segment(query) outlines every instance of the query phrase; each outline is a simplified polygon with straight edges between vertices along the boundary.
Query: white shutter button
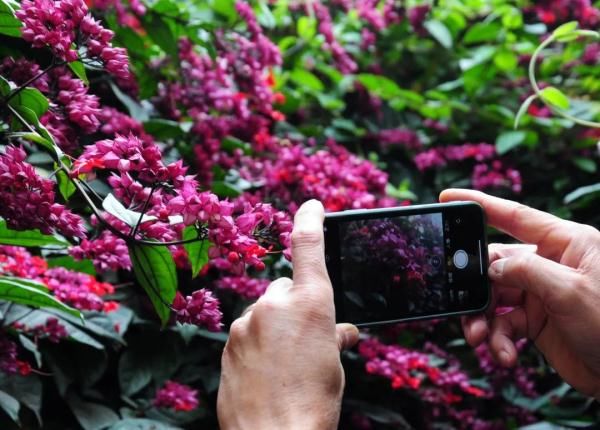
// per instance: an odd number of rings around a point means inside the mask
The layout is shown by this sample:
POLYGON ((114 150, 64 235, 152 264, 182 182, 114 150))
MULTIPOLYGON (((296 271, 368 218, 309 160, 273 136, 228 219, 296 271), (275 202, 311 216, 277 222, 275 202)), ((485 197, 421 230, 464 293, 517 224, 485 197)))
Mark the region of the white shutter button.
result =
POLYGON ((465 268, 468 264, 468 254, 463 250, 457 250, 454 254, 453 258, 453 262, 456 268, 461 269, 465 268))

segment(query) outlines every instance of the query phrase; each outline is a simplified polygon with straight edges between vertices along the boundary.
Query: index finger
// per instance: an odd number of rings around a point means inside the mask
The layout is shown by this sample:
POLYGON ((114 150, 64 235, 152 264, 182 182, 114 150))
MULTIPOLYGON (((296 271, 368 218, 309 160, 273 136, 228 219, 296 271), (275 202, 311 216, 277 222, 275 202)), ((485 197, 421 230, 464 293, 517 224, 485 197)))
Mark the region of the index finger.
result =
POLYGON ((295 285, 329 285, 329 279, 325 263, 324 250, 324 235, 323 231, 324 209, 321 203, 316 200, 309 200, 301 206, 295 216, 293 230, 291 235, 292 247, 293 281, 295 285))
POLYGON ((542 246, 546 243, 553 247, 566 245, 571 238, 572 234, 566 221, 555 216, 512 201, 491 196, 479 191, 460 189, 447 189, 440 194, 440 202, 461 201, 474 201, 480 204, 485 210, 489 224, 523 242, 542 246))

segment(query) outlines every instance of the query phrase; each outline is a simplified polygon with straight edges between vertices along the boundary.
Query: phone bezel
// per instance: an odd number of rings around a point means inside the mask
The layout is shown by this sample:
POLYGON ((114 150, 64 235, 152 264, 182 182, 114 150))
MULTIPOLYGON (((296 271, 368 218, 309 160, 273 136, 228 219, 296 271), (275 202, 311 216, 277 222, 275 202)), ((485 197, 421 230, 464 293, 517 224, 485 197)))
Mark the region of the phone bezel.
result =
MULTIPOLYGON (((436 212, 444 212, 446 208, 466 207, 477 208, 482 220, 481 233, 478 237, 481 242, 481 263, 484 267, 482 278, 485 284, 484 287, 487 293, 484 305, 474 308, 433 314, 408 317, 404 317, 396 319, 356 323, 353 323, 358 327, 370 327, 398 323, 417 321, 423 321, 457 316, 479 314, 484 312, 490 305, 492 296, 491 287, 487 274, 487 267, 489 264, 487 232, 486 231, 486 215, 482 206, 475 202, 469 201, 454 202, 418 205, 387 208, 367 209, 350 210, 338 212, 325 213, 325 226, 328 222, 335 221, 348 221, 358 219, 373 219, 397 215, 415 215, 436 212)), ((338 280, 339 273, 329 274, 332 279, 332 284, 338 280)), ((326 258, 329 273, 329 255, 326 250, 326 258)), ((327 245, 327 233, 326 234, 325 241, 327 245)), ((341 268, 337 267, 337 271, 339 272, 341 268)), ((334 287, 334 295, 337 294, 334 287)))

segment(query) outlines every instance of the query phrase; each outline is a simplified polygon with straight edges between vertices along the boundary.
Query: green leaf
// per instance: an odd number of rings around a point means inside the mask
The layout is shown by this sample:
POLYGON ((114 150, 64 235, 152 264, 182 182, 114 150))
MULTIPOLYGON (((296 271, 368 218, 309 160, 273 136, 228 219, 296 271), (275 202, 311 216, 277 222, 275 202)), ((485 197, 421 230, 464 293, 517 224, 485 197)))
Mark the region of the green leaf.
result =
POLYGON ((597 170, 597 165, 595 161, 593 159, 589 158, 580 157, 576 157, 572 159, 573 164, 574 164, 580 169, 588 173, 595 173, 597 170))
POLYGON ((424 23, 424 26, 431 35, 433 37, 444 47, 447 49, 451 48, 453 44, 452 36, 445 24, 438 20, 429 20, 424 23))
MULTIPOLYGON (((208 239, 204 239, 184 244, 184 248, 186 249, 192 268, 192 277, 196 277, 200 271, 209 260, 208 254, 208 250, 211 244, 208 239)), ((183 240, 190 240, 196 238, 198 235, 196 228, 193 226, 187 226, 183 232, 183 240)))
POLYGON ((177 288, 177 280, 175 264, 172 255, 166 247, 158 246, 139 245, 134 243, 130 245, 129 250, 130 255, 135 276, 149 297, 164 327, 168 321, 170 316, 170 306, 174 300, 177 288))
POLYGON ((222 140, 221 145, 221 149, 226 150, 224 151, 232 152, 237 149, 242 149, 245 155, 249 155, 252 151, 252 145, 239 139, 231 136, 227 136, 222 140))
POLYGON ((72 392, 67 397, 67 402, 80 425, 85 430, 101 430, 114 424, 119 421, 119 416, 111 409, 101 404, 84 401, 72 392))
POLYGON ((119 382, 122 393, 127 396, 131 396, 137 393, 149 384, 152 379, 152 374, 149 366, 140 364, 140 356, 133 351, 126 350, 120 358, 118 366, 118 372, 119 382))
POLYGON ((515 70, 518 65, 518 58, 513 52, 509 51, 499 51, 494 57, 494 64, 500 69, 506 72, 515 70))
POLYGON ((177 58, 178 47, 177 40, 168 20, 154 13, 146 15, 147 24, 145 27, 148 32, 148 34, 154 43, 160 47, 166 54, 174 58, 177 58))
POLYGON ((300 37, 308 41, 312 39, 316 34, 317 28, 317 23, 315 19, 307 16, 303 16, 298 19, 297 26, 297 32, 300 37))
POLYGON ((213 10, 224 17, 231 21, 236 20, 237 14, 235 7, 235 0, 212 0, 211 5, 213 10))
POLYGON ((555 38, 559 38, 560 37, 565 36, 574 31, 578 28, 579 23, 576 21, 573 21, 563 24, 555 29, 552 34, 555 38))
POLYGON ((523 116, 527 113, 530 106, 538 97, 537 94, 532 94, 534 95, 529 96, 522 104, 519 109, 515 118, 514 124, 514 128, 517 129, 523 116))
POLYGON ((10 395, 33 412, 37 418, 38 422, 42 428, 41 410, 42 390, 42 384, 38 375, 32 374, 25 376, 0 374, 0 390, 10 395))
POLYGON ((153 120, 146 121, 143 125, 145 131, 160 140, 178 138, 182 137, 185 133, 180 124, 174 121, 162 119, 151 119, 153 120))
POLYGON ((46 260, 49 267, 63 267, 75 271, 90 274, 88 275, 96 276, 96 271, 93 264, 92 260, 87 259, 79 260, 75 260, 71 255, 59 256, 61 257, 47 258, 46 260))
POLYGON ((25 107, 31 109, 35 114, 39 118, 46 112, 49 106, 48 100, 38 89, 27 87, 19 91, 15 96, 11 98, 8 104, 17 109, 20 107, 25 107))
POLYGON ((593 194, 600 193, 600 183, 597 184, 587 185, 584 187, 580 187, 566 195, 563 200, 566 205, 573 203, 574 201, 586 196, 593 194))
POLYGON ((496 140, 496 150, 499 155, 503 155, 523 143, 526 137, 526 133, 522 131, 506 131, 499 135, 496 140))
POLYGON ((565 110, 569 108, 569 100, 565 94, 557 88, 551 86, 545 88, 541 90, 540 95, 542 100, 554 107, 565 110))
POLYGON ((53 296, 29 285, 25 282, 14 280, 14 278, 0 277, 0 300, 12 302, 35 307, 55 308, 77 317, 83 318, 82 314, 76 309, 70 307, 60 301, 53 296))
POLYGON ((58 170, 56 175, 59 191, 64 199, 68 201, 71 196, 75 193, 76 187, 73 182, 66 173, 62 170, 58 170))
POLYGON ((232 198, 237 197, 241 195, 242 191, 230 184, 226 182, 222 181, 213 181, 211 186, 211 190, 218 196, 224 198, 232 198))
POLYGON ((19 334, 19 340, 22 346, 27 350, 31 352, 34 357, 36 361, 37 367, 41 368, 42 364, 42 357, 40 352, 36 344, 27 337, 22 334, 19 334))
POLYGON ((294 69, 290 74, 290 79, 296 83, 300 88, 307 88, 314 91, 319 92, 324 91, 324 85, 317 76, 310 72, 302 69, 294 69))
POLYGON ((68 65, 72 72, 80 79, 84 82, 86 86, 89 86, 89 81, 87 77, 85 69, 83 63, 80 61, 74 61, 69 63, 68 64, 68 65))
POLYGON ((20 29, 22 25, 21 21, 14 15, 14 8, 18 7, 18 3, 14 3, 7 0, 0 0, 0 34, 2 34, 13 37, 21 37, 21 31, 20 29))
POLYGON ((5 411, 14 422, 20 425, 19 416, 20 407, 20 403, 13 397, 6 393, 0 390, 0 408, 5 411))
POLYGON ((9 229, 7 226, 6 221, 0 220, 0 244, 27 247, 31 247, 52 246, 65 248, 71 245, 68 242, 58 239, 53 236, 43 234, 38 230, 26 230, 20 231, 9 229))
POLYGON ((463 39, 464 44, 472 44, 486 42, 495 41, 502 27, 497 23, 493 22, 477 22, 468 30, 463 39))
POLYGON ((383 76, 371 74, 359 74, 355 78, 371 92, 387 100, 396 97, 402 96, 403 90, 392 80, 383 76))

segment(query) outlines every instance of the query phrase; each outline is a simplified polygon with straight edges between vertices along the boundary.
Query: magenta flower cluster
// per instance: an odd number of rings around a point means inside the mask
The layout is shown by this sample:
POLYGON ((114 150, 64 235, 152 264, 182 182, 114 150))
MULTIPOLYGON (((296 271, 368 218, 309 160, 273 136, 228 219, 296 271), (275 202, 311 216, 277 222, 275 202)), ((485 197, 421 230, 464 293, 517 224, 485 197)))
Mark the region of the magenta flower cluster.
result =
MULTIPOLYGON (((48 268, 48 264, 43 258, 31 255, 25 248, 5 246, 0 246, 0 274, 26 278, 45 284, 53 295, 63 302, 81 310, 110 311, 118 307, 118 303, 104 300, 103 296, 114 293, 114 286, 108 283, 97 281, 95 277, 87 274, 73 271, 60 267, 48 268)), ((57 331, 61 329, 51 325, 50 329, 57 331)))
POLYGON ((162 388, 157 391, 153 403, 154 407, 172 409, 175 411, 189 412, 197 408, 199 403, 197 396, 198 392, 190 387, 170 380, 167 380, 162 388))
POLYGON ((252 278, 248 276, 226 276, 216 280, 216 287, 223 290, 228 290, 233 292, 244 298, 251 300, 256 299, 264 294, 270 282, 270 280, 263 278, 252 278))
POLYGON ((32 327, 28 327, 18 322, 12 323, 12 328, 19 331, 19 332, 33 337, 36 339, 47 339, 53 343, 57 343, 61 340, 68 337, 68 333, 64 325, 61 324, 58 318, 54 317, 48 317, 44 324, 40 324, 32 327))
POLYGON ((242 173, 247 179, 256 180, 263 177, 264 183, 263 193, 265 198, 289 202, 289 211, 294 212, 298 205, 307 199, 314 198, 321 200, 327 210, 334 211, 353 208, 372 208, 378 206, 389 206, 395 204, 395 200, 385 196, 385 189, 387 182, 387 175, 370 162, 357 157, 331 140, 327 148, 314 151, 302 144, 287 146, 278 146, 273 148, 275 157, 262 159, 245 159, 242 173))
POLYGON ((125 86, 132 86, 133 78, 129 70, 129 63, 125 48, 112 48, 111 41, 114 35, 112 31, 106 29, 90 15, 84 0, 65 0, 61 1, 45 0, 23 0, 21 7, 15 14, 23 23, 22 36, 36 48, 48 47, 57 58, 69 62, 79 60, 78 48, 85 48, 83 55, 88 58, 101 61, 106 71, 113 75, 125 86))
POLYGON ((83 237, 86 232, 81 218, 60 204, 55 203, 54 182, 38 175, 33 166, 25 162, 26 154, 22 148, 12 146, 8 146, 3 154, 0 154, 0 202, 0 216, 5 219, 9 227, 17 230, 38 229, 47 234, 57 232, 69 237, 83 237))
POLYGON ((180 292, 177 293, 172 306, 175 316, 176 322, 183 323, 192 324, 205 327, 210 331, 216 332, 221 330, 222 324, 221 325, 222 314, 219 308, 219 302, 210 290, 205 289, 201 289, 193 292, 190 296, 183 296, 180 292))

